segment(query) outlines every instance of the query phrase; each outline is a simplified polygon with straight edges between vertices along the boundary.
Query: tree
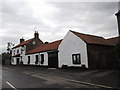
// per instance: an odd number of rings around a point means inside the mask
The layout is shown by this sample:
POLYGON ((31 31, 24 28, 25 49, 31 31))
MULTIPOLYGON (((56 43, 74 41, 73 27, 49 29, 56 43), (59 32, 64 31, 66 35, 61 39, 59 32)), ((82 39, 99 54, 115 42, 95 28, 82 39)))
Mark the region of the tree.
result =
POLYGON ((8 53, 5 52, 1 54, 2 58, 2 65, 10 64, 10 61, 11 55, 12 54, 8 53))
POLYGON ((7 50, 10 54, 12 51, 12 47, 15 45, 13 43, 9 42, 7 44, 7 50))

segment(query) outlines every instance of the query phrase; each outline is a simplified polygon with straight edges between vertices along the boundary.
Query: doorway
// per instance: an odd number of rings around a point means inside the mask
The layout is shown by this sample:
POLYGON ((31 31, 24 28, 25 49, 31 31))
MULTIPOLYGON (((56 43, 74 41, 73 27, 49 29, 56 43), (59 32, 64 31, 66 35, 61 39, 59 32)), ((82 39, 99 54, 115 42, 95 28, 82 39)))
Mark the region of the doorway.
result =
POLYGON ((55 52, 49 52, 48 55, 48 67, 51 68, 58 68, 58 52, 57 51, 55 52))
POLYGON ((19 62, 20 58, 17 58, 16 60, 16 64, 19 65, 19 62))

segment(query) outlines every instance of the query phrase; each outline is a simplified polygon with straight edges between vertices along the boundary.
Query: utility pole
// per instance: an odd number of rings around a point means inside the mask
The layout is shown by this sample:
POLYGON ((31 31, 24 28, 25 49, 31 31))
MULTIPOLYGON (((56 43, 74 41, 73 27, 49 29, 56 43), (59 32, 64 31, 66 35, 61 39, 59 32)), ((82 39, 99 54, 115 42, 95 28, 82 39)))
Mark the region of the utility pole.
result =
POLYGON ((120 0, 118 3, 118 12, 115 14, 117 18, 118 28, 118 33, 120 38, 120 0))

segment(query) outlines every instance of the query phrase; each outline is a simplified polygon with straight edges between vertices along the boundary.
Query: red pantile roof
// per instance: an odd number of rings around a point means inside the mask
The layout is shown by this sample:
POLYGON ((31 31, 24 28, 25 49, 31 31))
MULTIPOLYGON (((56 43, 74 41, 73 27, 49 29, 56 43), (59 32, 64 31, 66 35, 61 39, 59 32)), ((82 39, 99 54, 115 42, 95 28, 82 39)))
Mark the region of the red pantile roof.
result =
POLYGON ((119 36, 117 37, 107 39, 111 44, 115 45, 120 41, 120 37, 119 36))
POLYGON ((27 40, 19 44, 12 48, 15 48, 26 44, 33 40, 33 38, 28 40, 27 40))
POLYGON ((69 30, 80 38, 85 42, 89 44, 95 44, 104 45, 108 45, 113 46, 111 43, 102 37, 92 35, 79 33, 74 31, 73 31, 69 30))
POLYGON ((47 44, 43 44, 32 50, 26 53, 29 54, 40 52, 52 50, 54 50, 58 49, 58 47, 62 40, 57 40, 59 41, 55 41, 47 44))

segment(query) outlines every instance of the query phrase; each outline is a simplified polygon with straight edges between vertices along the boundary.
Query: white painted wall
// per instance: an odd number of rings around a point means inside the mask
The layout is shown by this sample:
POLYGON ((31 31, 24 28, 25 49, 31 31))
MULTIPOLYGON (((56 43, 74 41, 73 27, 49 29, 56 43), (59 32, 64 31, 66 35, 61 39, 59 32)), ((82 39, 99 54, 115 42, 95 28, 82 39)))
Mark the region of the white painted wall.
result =
POLYGON ((47 52, 43 52, 39 53, 31 54, 26 55, 23 63, 27 65, 28 60, 28 56, 30 56, 30 65, 37 65, 35 63, 36 59, 36 55, 38 55, 39 61, 38 65, 44 66, 48 66, 48 56, 47 52), (41 54, 44 54, 44 63, 43 64, 39 63, 41 62, 41 54))
MULTIPOLYGON (((26 59, 24 59, 24 64, 28 65, 27 61, 28 63, 28 56, 30 56, 30 65, 36 65, 35 62, 36 60, 35 55, 38 55, 39 56, 39 53, 34 53, 36 54, 32 54, 26 55, 26 59)), ((39 58, 40 57, 38 57, 38 58, 39 58)))
POLYGON ((44 66, 48 66, 48 53, 46 52, 41 52, 40 55, 40 62, 41 60, 41 54, 44 54, 44 63, 39 65, 44 66))
POLYGON ((12 49, 12 56, 19 54, 21 51, 21 47, 17 47, 17 48, 12 49), (19 53, 17 53, 17 50, 19 50, 19 53), (14 53, 14 51, 15 51, 15 52, 14 53))
POLYGON ((11 58, 11 63, 12 65, 16 65, 16 58, 14 57, 11 58))
MULTIPOLYGON (((27 61, 28 63, 28 56, 30 56, 30 65, 37 65, 35 63, 36 59, 35 55, 38 55, 39 61, 40 63, 41 61, 41 54, 44 54, 44 63, 42 64, 38 63, 38 65, 47 66, 48 66, 48 53, 47 52, 43 52, 39 53, 31 54, 26 55, 26 45, 24 45, 24 52, 23 50, 21 54, 21 51, 22 47, 21 46, 16 48, 12 49, 12 56, 19 54, 17 52, 18 48, 19 49, 20 59, 21 62, 21 58, 22 56, 22 60, 24 65, 28 65, 27 61), (14 52, 15 49, 15 54, 14 52)), ((16 65, 16 61, 17 57, 12 57, 11 62, 12 65, 16 65)))
POLYGON ((65 36, 63 40, 59 46, 58 51, 59 49, 58 57, 59 55, 58 59, 59 57, 58 61, 59 59, 59 68, 63 67, 61 66, 63 65, 74 66, 81 67, 81 65, 85 65, 88 69, 88 65, 87 50, 86 43, 81 39, 70 31, 69 31, 66 36, 65 36), (81 64, 76 64, 78 65, 74 64, 73 65, 72 58, 72 54, 76 54, 79 53, 81 54, 81 64))
MULTIPOLYGON (((77 36, 71 32, 69 31, 66 36, 65 36, 63 40, 59 46, 58 51, 59 49, 58 56, 58 64, 60 69, 62 66, 63 65, 74 66, 81 67, 81 65, 85 65, 88 69, 88 65, 87 50, 86 43, 81 39, 77 36), (79 53, 81 54, 81 64, 73 64, 72 58, 72 54, 76 54, 79 53)), ((35 55, 39 55, 39 63, 41 60, 41 54, 44 54, 44 61, 43 66, 48 66, 48 53, 46 52, 37 53, 33 54, 25 55, 26 49, 26 45, 25 47, 24 45, 25 49, 21 55, 21 47, 18 47, 12 50, 12 56, 16 55, 17 53, 17 49, 19 49, 20 55, 21 57, 22 55, 22 58, 23 64, 27 65, 28 63, 27 64, 28 60, 28 56, 30 56, 30 65, 35 65, 35 61, 36 61, 35 55), (14 51, 15 49, 15 53, 14 55, 14 51)), ((16 63, 16 57, 13 57, 13 61, 12 64, 15 65, 16 63)), ((40 62, 39 64, 41 65, 40 62)))
MULTIPOLYGON (((20 54, 20 56, 22 56, 22 59, 23 63, 24 63, 26 59, 26 54, 25 56, 26 50, 26 45, 24 45, 24 50, 23 50, 21 54, 21 50, 23 47, 19 46, 21 47, 17 47, 13 49, 12 50, 12 56, 16 56, 14 55, 20 54), (19 50, 19 53, 17 53, 17 50, 19 50)), ((11 57, 14 59, 12 60, 11 58, 11 63, 12 65, 16 65, 16 61, 17 57, 11 57)), ((21 62, 21 57, 20 59, 21 62)))

